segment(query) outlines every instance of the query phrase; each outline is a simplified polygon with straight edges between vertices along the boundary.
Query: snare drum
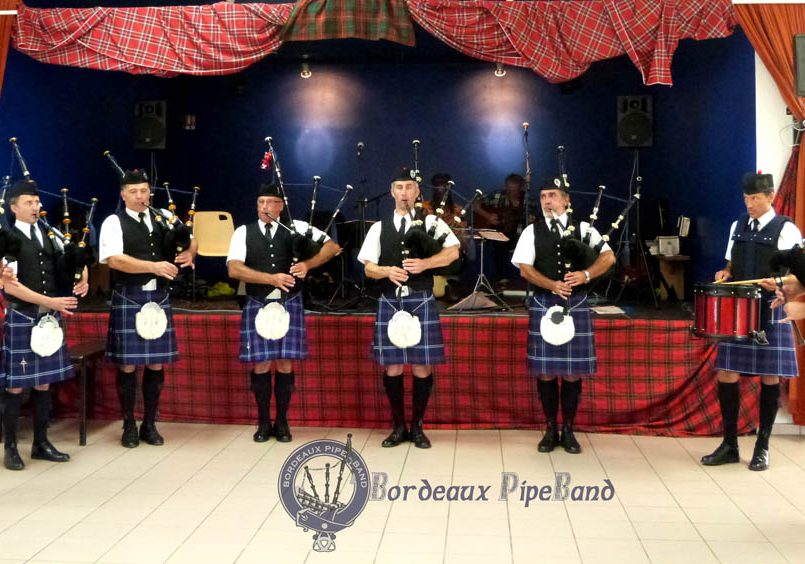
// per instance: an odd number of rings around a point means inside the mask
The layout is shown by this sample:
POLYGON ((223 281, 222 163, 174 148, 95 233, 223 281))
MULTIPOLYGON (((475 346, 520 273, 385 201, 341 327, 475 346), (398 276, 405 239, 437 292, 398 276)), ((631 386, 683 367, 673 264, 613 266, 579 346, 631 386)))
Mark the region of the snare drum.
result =
POLYGON ((753 285, 730 285, 709 283, 711 284, 698 284, 694 286, 695 318, 692 333, 699 337, 714 339, 747 340, 759 336, 762 296, 760 287, 753 285))

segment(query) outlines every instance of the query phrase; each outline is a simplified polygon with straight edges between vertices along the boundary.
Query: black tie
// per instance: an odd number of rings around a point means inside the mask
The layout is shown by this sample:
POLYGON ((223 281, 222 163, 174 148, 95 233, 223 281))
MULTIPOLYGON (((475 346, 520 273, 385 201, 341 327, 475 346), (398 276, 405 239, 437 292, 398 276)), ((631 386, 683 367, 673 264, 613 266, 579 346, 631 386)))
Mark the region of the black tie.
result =
POLYGON ((398 234, 402 237, 405 233, 406 222, 406 218, 402 217, 400 223, 400 227, 398 231, 398 234))
POLYGON ((268 224, 266 224, 265 229, 265 236, 269 243, 273 242, 273 237, 271 233, 271 226, 268 224))
POLYGON ((751 232, 755 232, 759 231, 759 220, 757 219, 752 219, 751 224, 751 232))
POLYGON ((145 216, 145 212, 139 212, 138 214, 139 220, 139 224, 141 227, 141 229, 146 236, 150 236, 150 232, 147 225, 144 220, 145 216))
POLYGON ((43 246, 39 238, 36 233, 36 226, 31 224, 30 229, 30 234, 32 242, 34 242, 39 249, 43 248, 43 246))
POLYGON ((558 225, 559 224, 558 220, 554 218, 550 220, 551 225, 550 230, 553 235, 559 236, 561 234, 560 233, 558 225))

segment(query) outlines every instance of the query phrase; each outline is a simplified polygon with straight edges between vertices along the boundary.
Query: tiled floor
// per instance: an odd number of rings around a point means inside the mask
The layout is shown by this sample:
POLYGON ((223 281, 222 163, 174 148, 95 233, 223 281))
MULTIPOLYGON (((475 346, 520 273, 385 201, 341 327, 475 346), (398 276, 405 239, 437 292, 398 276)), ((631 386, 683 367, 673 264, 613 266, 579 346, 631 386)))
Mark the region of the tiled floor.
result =
MULTIPOLYGON (((420 485, 424 478, 432 485, 489 486, 488 501, 419 501, 413 493, 407 501, 370 501, 353 526, 338 534, 334 553, 312 551, 312 534, 298 527, 279 502, 278 475, 287 455, 307 441, 325 438, 345 441, 346 429, 295 428, 292 444, 253 443, 251 427, 180 424, 160 424, 167 445, 126 450, 118 446, 119 423, 98 423, 92 428, 89 446, 78 448, 74 421, 58 423, 50 433, 56 445, 72 454, 73 460, 65 465, 28 460, 27 448, 21 451, 29 466, 22 472, 0 471, 0 562, 169 562, 350 563, 645 562, 698 564, 709 562, 764 563, 805 561, 805 442, 798 436, 774 436, 770 471, 750 473, 744 464, 713 468, 701 467, 697 459, 717 446, 717 439, 685 439, 580 434, 584 452, 576 457, 560 451, 547 456, 536 453, 536 431, 430 431, 434 447, 426 452, 407 445, 388 450, 378 446, 388 430, 353 430, 353 442, 372 473, 388 473, 388 485, 420 485), (526 509, 517 487, 505 502, 499 499, 503 472, 528 486, 554 485, 554 472, 570 472, 571 484, 602 485, 606 478, 614 485, 616 496, 610 501, 534 501, 526 509)), ((740 439, 744 458, 751 453, 753 438, 740 439)), ((31 431, 23 429, 21 443, 28 443, 31 431)))

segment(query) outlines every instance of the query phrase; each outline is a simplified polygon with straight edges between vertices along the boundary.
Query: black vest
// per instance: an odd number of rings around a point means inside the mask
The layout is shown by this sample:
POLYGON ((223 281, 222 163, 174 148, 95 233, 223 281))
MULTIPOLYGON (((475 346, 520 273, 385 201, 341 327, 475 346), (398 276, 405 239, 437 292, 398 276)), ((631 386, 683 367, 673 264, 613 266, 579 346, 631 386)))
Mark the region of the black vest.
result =
POLYGON ((778 250, 778 239, 785 224, 792 220, 785 216, 777 215, 765 226, 759 232, 752 232, 749 223, 749 216, 745 213, 737 221, 736 227, 732 237, 733 245, 731 253, 732 273, 733 280, 746 280, 766 277, 771 274, 769 263, 773 254, 778 250))
MULTIPOLYGON (((399 235, 392 219, 384 219, 381 223, 379 266, 393 266, 402 267, 403 253, 403 237, 399 235)), ((408 281, 404 284, 414 291, 433 291, 433 276, 426 271, 419 274, 409 274, 408 281)), ((381 291, 385 295, 393 295, 398 287, 388 278, 380 280, 381 291)), ((410 218, 406 218, 406 222, 410 222, 410 218)), ((422 258, 412 256, 409 258, 422 258)))
MULTIPOLYGON (((151 233, 146 236, 144 228, 137 219, 130 217, 124 209, 117 213, 123 234, 123 253, 134 258, 145 261, 158 262, 166 260, 163 251, 163 242, 167 229, 161 221, 157 221, 153 213, 146 211, 150 216, 152 227, 151 233)), ((168 280, 149 273, 128 273, 112 270, 114 283, 129 286, 143 286, 156 277, 159 287, 168 286, 168 280)))
MULTIPOLYGON (((42 235, 43 245, 41 249, 36 241, 31 240, 26 234, 20 234, 19 229, 13 234, 21 240, 21 248, 17 257, 18 268, 17 273, 18 280, 25 286, 37 293, 49 296, 56 296, 58 292, 56 281, 56 260, 61 253, 37 223, 36 228, 42 235)), ((10 302, 36 307, 35 305, 7 296, 10 302)))
MULTIPOLYGON (((562 280, 568 270, 565 266, 565 259, 562 255, 560 248, 560 235, 552 234, 543 217, 533 223, 534 229, 534 238, 535 256, 534 267, 538 272, 552 280, 562 280)), ((571 236, 579 240, 581 236, 581 223, 571 217, 570 222, 575 228, 571 236)), ((575 287, 574 292, 584 291, 587 289, 587 284, 575 287)), ((546 292, 545 288, 531 287, 536 292, 546 292)))
MULTIPOLYGON (((260 229, 259 222, 255 222, 246 226, 246 255, 245 266, 258 271, 272 274, 279 273, 289 273, 292 262, 292 242, 291 235, 284 229, 278 226, 274 236, 270 242, 260 229)), ((247 283, 245 287, 247 295, 261 300, 276 288, 272 285, 247 283)))

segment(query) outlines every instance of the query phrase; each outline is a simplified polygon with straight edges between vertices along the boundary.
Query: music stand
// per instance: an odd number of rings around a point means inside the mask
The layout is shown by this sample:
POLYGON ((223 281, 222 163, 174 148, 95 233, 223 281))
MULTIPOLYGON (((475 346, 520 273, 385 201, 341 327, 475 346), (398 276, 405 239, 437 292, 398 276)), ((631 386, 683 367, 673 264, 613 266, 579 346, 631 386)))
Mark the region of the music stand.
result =
POLYGON ((361 278, 360 284, 347 275, 347 269, 346 265, 347 257, 351 257, 351 249, 360 250, 369 227, 375 222, 370 221, 351 220, 336 225, 339 242, 342 248, 340 256, 341 262, 341 280, 327 303, 328 307, 332 304, 340 291, 342 300, 346 300, 346 286, 351 286, 358 291, 358 295, 349 301, 342 304, 339 309, 358 304, 369 297, 366 290, 365 276, 361 278))
POLYGON ((490 282, 484 272, 484 249, 486 240, 502 242, 506 242, 510 239, 504 234, 493 229, 471 229, 466 229, 472 233, 472 239, 480 241, 480 270, 473 291, 466 297, 447 309, 451 311, 459 311, 485 309, 494 309, 500 307, 505 311, 511 309, 492 287, 490 282), (490 295, 496 301, 489 299, 490 295))

